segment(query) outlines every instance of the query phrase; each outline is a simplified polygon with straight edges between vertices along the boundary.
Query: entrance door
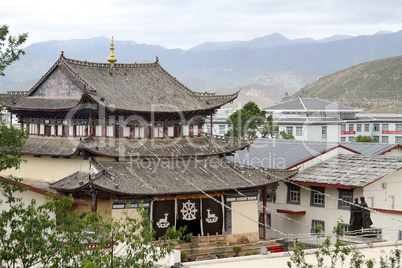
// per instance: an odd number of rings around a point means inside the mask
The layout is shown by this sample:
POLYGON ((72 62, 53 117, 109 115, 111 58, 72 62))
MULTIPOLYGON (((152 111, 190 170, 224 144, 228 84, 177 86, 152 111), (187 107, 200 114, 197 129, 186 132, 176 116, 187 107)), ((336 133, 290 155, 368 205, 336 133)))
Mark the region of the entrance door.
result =
POLYGON ((177 220, 177 228, 187 226, 187 229, 186 234, 191 233, 194 235, 192 236, 197 236, 202 233, 201 232, 200 220, 199 219, 197 220, 177 220))
POLYGON ((264 223, 264 213, 260 213, 259 216, 259 238, 261 239, 265 239, 264 234, 264 230, 265 226, 263 225, 264 223))

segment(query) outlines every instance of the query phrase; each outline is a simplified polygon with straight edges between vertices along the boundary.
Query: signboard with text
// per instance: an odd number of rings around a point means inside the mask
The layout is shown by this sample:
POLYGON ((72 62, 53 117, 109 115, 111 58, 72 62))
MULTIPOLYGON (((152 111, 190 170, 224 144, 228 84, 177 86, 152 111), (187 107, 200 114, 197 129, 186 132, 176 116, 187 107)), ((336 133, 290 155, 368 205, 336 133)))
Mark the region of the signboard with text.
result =
POLYGON ((402 134, 402 131, 382 131, 382 134, 402 134))
POLYGON ((341 131, 341 135, 352 135, 356 134, 356 131, 341 131))

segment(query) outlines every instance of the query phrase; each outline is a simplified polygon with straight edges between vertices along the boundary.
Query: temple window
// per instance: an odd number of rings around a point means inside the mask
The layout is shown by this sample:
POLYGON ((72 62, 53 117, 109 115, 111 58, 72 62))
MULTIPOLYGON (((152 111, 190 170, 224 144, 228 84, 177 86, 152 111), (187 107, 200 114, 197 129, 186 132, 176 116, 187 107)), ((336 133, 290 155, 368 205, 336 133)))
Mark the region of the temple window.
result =
POLYGON ((56 135, 55 130, 55 126, 56 125, 52 124, 50 126, 50 134, 51 136, 55 136, 56 135))
POLYGON ((74 126, 73 125, 69 125, 68 128, 68 136, 74 136, 74 126))
POLYGON ((139 138, 145 138, 145 128, 143 127, 138 128, 139 130, 139 138))
POLYGON ((183 128, 183 136, 189 136, 189 126, 188 125, 184 125, 183 128))
POLYGON ((76 125, 76 136, 86 136, 86 130, 87 126, 85 125, 76 125))
POLYGON ((128 138, 130 137, 130 127, 125 126, 124 128, 123 126, 123 137, 128 138))
POLYGON ((102 136, 102 125, 96 125, 95 132, 95 136, 100 137, 102 136))
POLYGON ((198 136, 199 134, 198 125, 193 125, 193 136, 198 136))
POLYGON ((44 124, 40 124, 40 133, 38 134, 43 135, 45 134, 45 125, 44 124))
POLYGON ((58 125, 57 128, 57 136, 62 136, 63 130, 63 125, 58 125))
POLYGON ((29 134, 38 134, 38 127, 36 123, 30 123, 29 126, 29 134))
POLYGON ((114 126, 107 126, 106 136, 109 137, 114 137, 114 126))
POLYGON ((168 137, 174 137, 174 127, 173 126, 169 126, 168 129, 168 137))

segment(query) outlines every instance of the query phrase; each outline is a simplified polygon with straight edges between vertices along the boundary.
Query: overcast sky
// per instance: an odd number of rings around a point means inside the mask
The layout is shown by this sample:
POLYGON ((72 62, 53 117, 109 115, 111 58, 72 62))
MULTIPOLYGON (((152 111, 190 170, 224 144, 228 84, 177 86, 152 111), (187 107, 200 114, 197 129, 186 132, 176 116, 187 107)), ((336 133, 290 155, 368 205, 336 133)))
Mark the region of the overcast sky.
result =
POLYGON ((166 47, 187 49, 207 41, 220 41, 249 40, 278 32, 291 39, 305 37, 319 39, 337 34, 358 35, 373 34, 378 31, 402 31, 402 0, 241 0, 108 0, 70 0, 66 1, 48 0, 4 0, 0 6, 0 25, 8 24, 13 35, 24 32, 29 32, 28 44, 51 40, 83 39, 102 36, 109 37, 114 36, 115 40, 133 40, 139 43, 154 44, 166 47))

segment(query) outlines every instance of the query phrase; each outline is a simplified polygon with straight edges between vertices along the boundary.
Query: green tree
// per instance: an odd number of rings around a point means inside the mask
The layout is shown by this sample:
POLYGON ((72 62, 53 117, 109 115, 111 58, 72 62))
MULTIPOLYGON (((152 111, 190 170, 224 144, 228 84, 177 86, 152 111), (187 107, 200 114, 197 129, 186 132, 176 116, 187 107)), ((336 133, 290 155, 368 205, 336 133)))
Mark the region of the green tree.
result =
MULTIPOLYGON (((7 207, 3 207, 0 217, 0 267, 31 267, 35 265, 46 267, 110 267, 113 261, 113 267, 154 267, 154 263, 171 252, 175 244, 167 239, 167 235, 157 242, 154 238, 154 231, 146 210, 140 204, 137 209, 139 217, 131 217, 126 211, 123 218, 116 219, 110 216, 107 220, 102 216, 104 213, 88 211, 80 213, 73 209, 73 198, 60 198, 51 194, 43 205, 38 205, 34 199, 26 206, 20 196, 26 189, 18 184, 19 180, 2 180, 2 192, 4 202, 7 207), (111 245, 114 241, 114 247, 121 246, 121 252, 111 251, 111 245), (87 248, 95 243, 95 247, 87 248)), ((172 229, 168 232, 170 236, 179 237, 181 235, 172 229)))
POLYGON ((276 138, 278 138, 291 140, 295 140, 295 139, 294 135, 285 131, 281 131, 279 134, 279 137, 276 138))
POLYGON ((13 36, 9 35, 9 25, 2 25, 0 28, 0 76, 4 76, 4 69, 13 62, 19 59, 21 55, 23 55, 26 53, 22 49, 18 48, 27 40, 28 33, 19 34, 18 36, 13 36))
MULTIPOLYGON (((27 132, 18 130, 12 126, 8 128, 5 123, 0 123, 0 171, 5 170, 11 168, 19 168, 22 161, 22 157, 21 152, 23 148, 28 137, 27 132)), ((3 108, 0 106, 0 110, 3 108)))
POLYGON ((374 137, 362 135, 359 135, 353 139, 355 140, 353 141, 358 142, 371 142, 376 143, 378 142, 374 137))
POLYGON ((243 138, 255 138, 259 132, 263 138, 269 135, 273 136, 274 129, 272 121, 273 121, 272 116, 266 117, 266 111, 262 110, 253 102, 249 101, 248 103, 231 115, 229 117, 227 121, 229 125, 229 131, 224 135, 227 136, 243 138))
POLYGON ((19 180, 2 180, 1 191, 4 198, 0 199, 3 203, 0 218, 0 267, 30 267, 40 264, 47 266, 59 247, 59 243, 56 230, 55 219, 50 216, 50 212, 48 204, 40 205, 36 204, 36 199, 32 199, 28 205, 23 204, 21 197, 15 195, 15 193, 23 193, 26 189, 18 184, 19 180))

